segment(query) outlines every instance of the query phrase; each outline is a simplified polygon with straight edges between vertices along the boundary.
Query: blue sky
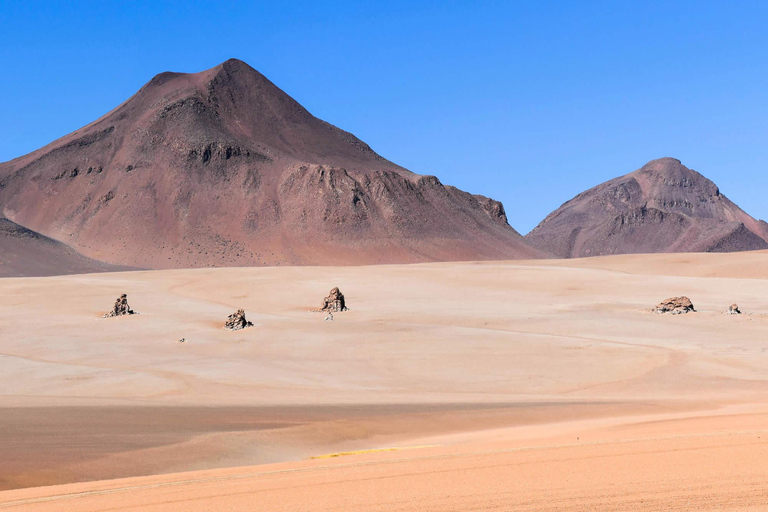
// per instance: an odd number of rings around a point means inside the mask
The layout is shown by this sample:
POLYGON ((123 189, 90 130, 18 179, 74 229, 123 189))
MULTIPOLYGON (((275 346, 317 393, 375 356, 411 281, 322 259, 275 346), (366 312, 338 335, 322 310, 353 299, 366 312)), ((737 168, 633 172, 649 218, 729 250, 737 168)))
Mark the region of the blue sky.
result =
POLYGON ((723 192, 755 217, 768 218, 768 143, 767 2, 648 1, 402 2, 349 1, 299 2, 37 2, 0 0, 0 162, 25 154, 96 119, 126 99, 154 75, 165 70, 192 72, 207 69, 233 56, 250 63, 317 116, 357 135, 382 155, 418 173, 436 175, 445 183, 502 200, 512 226, 525 233, 568 198, 598 183, 633 170, 654 158, 672 155, 716 182, 723 192))

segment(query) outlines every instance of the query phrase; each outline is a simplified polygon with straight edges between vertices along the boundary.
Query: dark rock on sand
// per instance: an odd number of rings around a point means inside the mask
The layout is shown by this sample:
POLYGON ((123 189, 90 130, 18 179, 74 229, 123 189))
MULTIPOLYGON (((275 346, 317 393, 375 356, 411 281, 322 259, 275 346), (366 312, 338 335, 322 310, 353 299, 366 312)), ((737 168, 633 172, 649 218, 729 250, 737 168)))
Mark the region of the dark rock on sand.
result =
POLYGON ((225 327, 226 329, 235 331, 238 330, 253 326, 253 323, 246 320, 244 309, 238 309, 234 314, 230 315, 225 323, 225 327))
POLYGON ((334 287, 330 292, 328 296, 324 298, 321 307, 321 311, 331 312, 338 312, 345 311, 349 308, 346 307, 344 295, 340 291, 338 287, 334 287))
POLYGON ((669 313, 674 315, 683 314, 690 312, 695 312, 694 306, 689 298, 684 296, 667 299, 661 302, 653 311, 660 314, 669 313))
POLYGON ((103 318, 108 318, 127 315, 132 315, 137 313, 131 309, 128 303, 126 294, 122 294, 116 301, 113 307, 113 309, 104 315, 103 314, 103 318))

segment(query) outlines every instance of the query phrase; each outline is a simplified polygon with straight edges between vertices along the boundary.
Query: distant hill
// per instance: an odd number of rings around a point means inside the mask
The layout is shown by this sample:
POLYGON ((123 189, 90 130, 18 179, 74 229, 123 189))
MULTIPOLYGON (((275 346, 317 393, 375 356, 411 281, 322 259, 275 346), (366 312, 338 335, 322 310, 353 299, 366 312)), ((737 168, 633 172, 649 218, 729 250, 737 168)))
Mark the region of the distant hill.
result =
POLYGON ((4 218, 0 218, 0 277, 31 277, 62 274, 87 273, 126 270, 128 269, 95 261, 81 255, 66 245, 20 226, 4 218))
POLYGON ((578 195, 547 216, 525 239, 533 246, 563 258, 632 253, 683 252, 724 252, 768 249, 768 224, 751 217, 721 193, 715 184, 697 172, 686 167, 678 160, 671 158, 662 158, 650 162, 634 172, 606 182, 578 195))

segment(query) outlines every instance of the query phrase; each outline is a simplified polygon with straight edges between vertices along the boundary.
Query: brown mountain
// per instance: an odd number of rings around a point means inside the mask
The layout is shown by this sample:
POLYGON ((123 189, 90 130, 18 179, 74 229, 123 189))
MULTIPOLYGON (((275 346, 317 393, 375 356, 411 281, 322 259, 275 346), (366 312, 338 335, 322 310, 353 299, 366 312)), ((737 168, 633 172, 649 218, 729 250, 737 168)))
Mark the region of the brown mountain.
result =
POLYGON ((81 255, 66 245, 27 229, 4 218, 0 218, 0 277, 30 277, 62 274, 85 273, 126 270, 130 269, 115 266, 92 260, 81 255))
POLYGON ((444 260, 527 258, 540 256, 508 225, 502 203, 443 185, 435 176, 419 176, 381 157, 358 138, 315 117, 254 69, 236 59, 196 74, 164 73, 156 76, 126 102, 96 121, 28 155, 0 165, 0 208, 4 216, 18 224, 69 245, 92 259, 146 268, 276 264, 350 264, 444 260))
POLYGON ((671 158, 662 158, 650 162, 634 172, 599 185, 578 195, 553 212, 525 237, 531 245, 560 257, 579 257, 612 254, 670 252, 723 252, 768 249, 768 224, 754 219, 723 195, 715 184, 697 172, 686 167, 678 160, 671 158))

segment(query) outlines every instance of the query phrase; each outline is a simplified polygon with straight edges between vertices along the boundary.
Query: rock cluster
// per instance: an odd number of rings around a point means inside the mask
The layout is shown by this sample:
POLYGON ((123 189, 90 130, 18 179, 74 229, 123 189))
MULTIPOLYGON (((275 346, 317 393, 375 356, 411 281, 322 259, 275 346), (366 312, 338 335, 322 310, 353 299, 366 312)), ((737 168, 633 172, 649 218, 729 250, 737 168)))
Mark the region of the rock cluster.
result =
POLYGON ((730 305, 726 313, 730 315, 737 314, 741 314, 741 312, 737 304, 734 304, 730 305))
POLYGON ((103 318, 108 318, 126 315, 132 315, 137 313, 132 310, 128 304, 127 298, 127 294, 122 294, 116 301, 114 305, 112 310, 107 313, 103 315, 103 318))
POLYGON ((229 316, 224 326, 226 329, 235 331, 238 330, 253 326, 253 323, 249 321, 245 318, 245 313, 243 309, 236 310, 236 312, 229 316))
POLYGON ((338 287, 334 287, 330 292, 328 296, 324 298, 321 307, 321 311, 334 312, 338 312, 345 311, 349 308, 346 307, 344 295, 340 291, 338 287))
POLYGON ((688 297, 682 296, 667 299, 661 302, 653 311, 660 314, 667 313, 674 314, 672 315, 682 314, 695 311, 694 307, 691 301, 688 297))

